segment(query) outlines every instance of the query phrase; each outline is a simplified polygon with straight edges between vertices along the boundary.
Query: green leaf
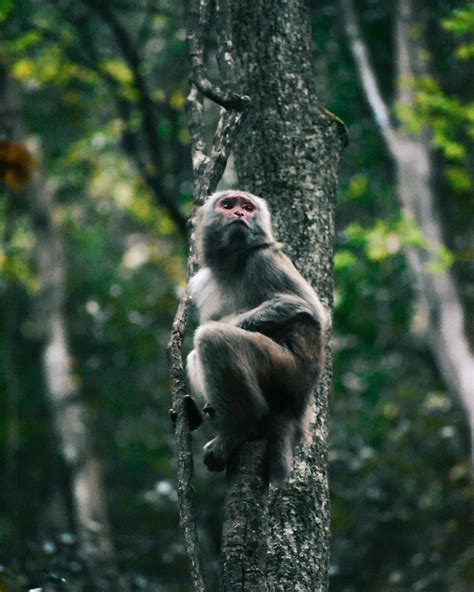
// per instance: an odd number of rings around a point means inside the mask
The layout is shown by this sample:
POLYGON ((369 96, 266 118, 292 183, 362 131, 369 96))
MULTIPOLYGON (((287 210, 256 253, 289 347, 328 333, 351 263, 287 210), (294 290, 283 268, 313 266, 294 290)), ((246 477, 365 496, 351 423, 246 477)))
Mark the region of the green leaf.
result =
POLYGON ((12 0, 0 0, 0 22, 4 20, 5 20, 13 6, 13 4, 12 0))
POLYGON ((123 62, 119 60, 107 59, 102 62, 102 68, 114 79, 118 82, 124 85, 131 85, 133 81, 133 74, 129 67, 123 62))
POLYGON ((349 251, 344 249, 345 250, 340 250, 335 253, 334 262, 335 269, 339 270, 343 269, 347 269, 352 267, 357 264, 357 259, 354 254, 349 251))
POLYGON ((449 184, 456 192, 461 193, 465 193, 471 190, 472 186, 472 181, 470 176, 467 171, 462 168, 458 166, 447 166, 445 170, 445 175, 447 179, 449 184))

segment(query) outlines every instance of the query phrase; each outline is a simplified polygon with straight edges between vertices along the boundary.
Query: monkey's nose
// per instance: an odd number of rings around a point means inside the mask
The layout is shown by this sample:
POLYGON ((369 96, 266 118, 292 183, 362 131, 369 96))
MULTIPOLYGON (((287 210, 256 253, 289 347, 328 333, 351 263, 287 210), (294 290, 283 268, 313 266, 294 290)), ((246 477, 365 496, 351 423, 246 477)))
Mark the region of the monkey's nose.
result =
POLYGON ((235 213, 239 218, 244 216, 244 213, 239 211, 235 213))

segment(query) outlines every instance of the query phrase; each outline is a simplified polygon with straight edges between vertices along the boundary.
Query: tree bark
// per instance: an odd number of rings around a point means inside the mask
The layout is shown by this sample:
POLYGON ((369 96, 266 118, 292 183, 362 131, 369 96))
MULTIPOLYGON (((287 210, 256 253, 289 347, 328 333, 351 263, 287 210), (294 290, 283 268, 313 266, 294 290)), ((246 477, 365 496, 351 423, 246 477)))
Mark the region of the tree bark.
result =
MULTIPOLYGON (((436 204, 434 151, 429 130, 425 128, 418 133, 408 133, 401 124, 396 127, 391 123, 389 111, 381 95, 365 42, 360 30, 351 0, 341 0, 348 38, 364 91, 396 167, 396 188, 400 203, 407 216, 414 220, 428 242, 431 250, 435 251, 444 245, 441 217, 436 204)), ((431 255, 427 251, 413 246, 406 251, 407 261, 418 289, 420 299, 427 313, 427 343, 448 388, 459 397, 465 409, 471 432, 471 461, 474 461, 474 357, 466 333, 464 312, 453 276, 449 270, 432 271, 429 266, 431 255)), ((401 0, 397 5, 394 31, 395 35, 397 102, 399 106, 412 110, 416 109, 416 78, 429 73, 425 57, 427 53, 424 44, 420 19, 416 17, 413 0, 401 0)))
MULTIPOLYGON (((326 305, 332 309, 334 216, 338 166, 346 140, 346 132, 342 123, 318 105, 313 86, 311 37, 306 4, 303 0, 277 0, 270 5, 263 0, 239 0, 230 3, 230 16, 226 18, 227 2, 219 2, 223 22, 227 23, 228 36, 220 39, 221 69, 223 63, 236 89, 250 96, 251 108, 234 145, 234 151, 240 187, 268 199, 273 213, 278 238, 286 244, 286 251, 304 276, 311 282, 326 305), (226 59, 233 47, 233 60, 226 59)), ((262 524, 262 513, 266 508, 265 493, 258 479, 250 478, 252 466, 260 457, 254 443, 246 445, 232 472, 226 502, 222 564, 222 574, 234 574, 230 583, 226 578, 222 585, 223 590, 319 591, 328 589, 329 501, 327 477, 327 407, 331 376, 331 353, 328 345, 325 369, 315 396, 312 443, 299 448, 290 483, 280 490, 271 490, 268 509, 268 537, 262 524), (262 551, 259 546, 252 551, 253 572, 249 578, 249 553, 257 537, 266 538, 266 565, 262 567, 262 551), (240 533, 240 553, 236 552, 234 537, 237 528, 240 533), (235 516, 241 517, 238 524, 231 523, 235 516)))

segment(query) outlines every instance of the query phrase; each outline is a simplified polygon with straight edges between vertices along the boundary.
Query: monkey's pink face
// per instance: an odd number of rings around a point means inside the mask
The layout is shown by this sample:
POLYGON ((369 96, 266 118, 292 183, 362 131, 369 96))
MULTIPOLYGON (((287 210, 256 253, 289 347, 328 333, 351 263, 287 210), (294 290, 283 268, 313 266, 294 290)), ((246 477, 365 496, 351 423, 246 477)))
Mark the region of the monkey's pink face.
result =
POLYGON ((257 215, 257 206, 253 200, 243 196, 230 194, 218 200, 215 206, 215 210, 231 223, 234 222, 242 222, 248 226, 253 222, 257 215))

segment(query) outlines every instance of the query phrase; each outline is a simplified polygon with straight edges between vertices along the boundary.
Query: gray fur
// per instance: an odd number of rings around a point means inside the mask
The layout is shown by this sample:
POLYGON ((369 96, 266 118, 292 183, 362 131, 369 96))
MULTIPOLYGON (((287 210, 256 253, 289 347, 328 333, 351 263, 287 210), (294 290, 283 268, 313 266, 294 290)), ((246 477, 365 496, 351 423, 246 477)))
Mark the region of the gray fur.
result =
POLYGON ((263 199, 242 191, 230 191, 213 194, 199 212, 198 241, 201 268, 190 282, 189 291, 199 311, 200 326, 195 334, 193 351, 189 354, 187 362, 188 377, 194 393, 213 410, 211 422, 218 434, 205 448, 205 462, 210 470, 224 470, 229 455, 246 440, 264 434, 268 439, 267 464, 270 481, 281 482, 286 479, 292 466, 294 446, 304 432, 310 394, 318 377, 322 363, 323 337, 328 321, 328 315, 312 288, 297 271, 273 237, 269 210, 263 199), (257 207, 256 215, 245 225, 233 225, 215 209, 217 201, 223 196, 241 195, 253 201, 257 207))

